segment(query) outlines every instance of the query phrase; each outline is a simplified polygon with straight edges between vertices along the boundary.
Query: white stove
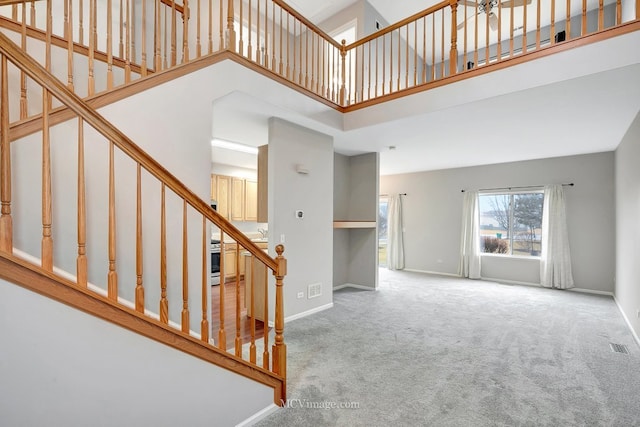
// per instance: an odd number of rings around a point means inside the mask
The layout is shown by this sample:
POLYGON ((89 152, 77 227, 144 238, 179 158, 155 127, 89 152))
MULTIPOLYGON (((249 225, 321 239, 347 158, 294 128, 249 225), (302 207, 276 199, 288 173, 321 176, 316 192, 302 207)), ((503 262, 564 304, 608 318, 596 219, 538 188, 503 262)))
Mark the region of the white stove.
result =
POLYGON ((221 247, 220 240, 211 239, 210 249, 211 259, 211 285, 220 285, 220 257, 221 247))

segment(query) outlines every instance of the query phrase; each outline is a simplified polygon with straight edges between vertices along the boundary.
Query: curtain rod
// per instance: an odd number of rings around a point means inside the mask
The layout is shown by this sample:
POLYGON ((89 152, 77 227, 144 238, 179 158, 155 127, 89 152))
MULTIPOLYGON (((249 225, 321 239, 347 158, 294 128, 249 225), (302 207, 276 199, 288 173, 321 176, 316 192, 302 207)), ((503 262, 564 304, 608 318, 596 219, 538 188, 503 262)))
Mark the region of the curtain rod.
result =
MULTIPOLYGON (((487 191, 504 190, 523 189, 536 188, 540 188, 544 186, 539 185, 537 186, 520 186, 508 187, 490 188, 480 189, 476 191, 487 191)), ((574 186, 574 183, 563 183, 562 186, 574 186)), ((466 192, 466 190, 462 189, 461 192, 466 192)))
MULTIPOLYGON (((381 194, 378 196, 383 197, 387 197, 390 195, 388 194, 381 194)), ((398 195, 405 196, 408 194, 406 193, 398 193, 398 195)))

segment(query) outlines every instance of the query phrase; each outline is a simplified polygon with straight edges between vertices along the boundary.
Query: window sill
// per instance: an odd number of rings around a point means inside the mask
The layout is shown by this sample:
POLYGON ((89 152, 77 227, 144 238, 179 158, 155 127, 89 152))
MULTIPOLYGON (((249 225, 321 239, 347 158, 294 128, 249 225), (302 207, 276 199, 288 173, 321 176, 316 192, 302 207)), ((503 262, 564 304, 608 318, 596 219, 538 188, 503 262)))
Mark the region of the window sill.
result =
POLYGON ((497 254, 485 253, 481 253, 480 256, 482 257, 501 258, 508 259, 529 260, 533 261, 536 260, 538 261, 541 260, 541 256, 521 256, 513 255, 497 254))

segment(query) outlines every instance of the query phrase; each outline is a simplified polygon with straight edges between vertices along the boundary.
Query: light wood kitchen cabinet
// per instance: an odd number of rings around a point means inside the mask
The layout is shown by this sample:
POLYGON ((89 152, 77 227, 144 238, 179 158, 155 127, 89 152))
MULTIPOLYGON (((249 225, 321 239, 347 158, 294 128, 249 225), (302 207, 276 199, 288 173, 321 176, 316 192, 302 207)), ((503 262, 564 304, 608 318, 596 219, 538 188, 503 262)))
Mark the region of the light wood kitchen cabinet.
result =
POLYGON ((217 209, 218 213, 228 220, 237 221, 257 221, 257 215, 258 203, 257 199, 258 187, 257 181, 228 176, 211 174, 211 199, 217 202, 217 209))
POLYGON ((240 178, 235 178, 235 177, 231 179, 232 184, 231 203, 231 220, 236 221, 241 221, 245 220, 245 180, 240 178))
POLYGON ((215 188, 216 188, 215 194, 217 203, 217 212, 226 219, 230 219, 231 197, 231 178, 227 176, 217 175, 215 180, 216 182, 215 188))
POLYGON ((257 181, 245 180, 244 193, 244 219, 247 221, 257 221, 257 194, 258 186, 257 181))
MULTIPOLYGON (((244 276, 245 272, 245 266, 244 262, 242 258, 240 258, 241 263, 237 266, 237 255, 236 249, 237 245, 234 243, 225 244, 224 263, 223 267, 224 269, 224 275, 225 281, 230 280, 234 280, 236 277, 236 271, 240 276, 241 279, 244 276), (238 267, 238 270, 235 269, 238 267)), ((241 248, 240 255, 244 252, 241 248)))

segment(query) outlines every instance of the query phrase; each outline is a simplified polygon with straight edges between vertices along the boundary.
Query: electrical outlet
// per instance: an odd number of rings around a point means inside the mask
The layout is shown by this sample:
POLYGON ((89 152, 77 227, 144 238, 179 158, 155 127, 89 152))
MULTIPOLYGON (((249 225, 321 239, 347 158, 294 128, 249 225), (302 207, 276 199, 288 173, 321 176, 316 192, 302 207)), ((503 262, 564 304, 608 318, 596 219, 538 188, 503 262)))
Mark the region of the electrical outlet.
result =
POLYGON ((318 297, 321 295, 322 291, 321 287, 321 283, 314 283, 316 284, 312 284, 308 285, 308 289, 307 293, 308 297, 306 298, 310 299, 313 298, 318 297))
POLYGON ((297 294, 297 298, 300 299, 304 298, 304 292, 298 292, 297 294))

